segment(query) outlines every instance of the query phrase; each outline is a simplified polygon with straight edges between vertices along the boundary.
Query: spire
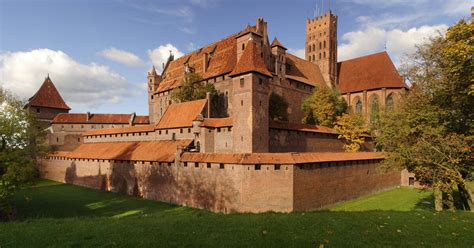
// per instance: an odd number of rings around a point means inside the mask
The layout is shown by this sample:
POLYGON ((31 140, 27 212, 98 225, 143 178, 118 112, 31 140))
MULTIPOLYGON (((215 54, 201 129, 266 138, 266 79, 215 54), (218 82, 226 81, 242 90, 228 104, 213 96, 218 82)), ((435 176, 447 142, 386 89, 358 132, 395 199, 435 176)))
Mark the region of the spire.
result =
POLYGON ((152 67, 149 71, 148 73, 151 75, 156 75, 157 74, 156 71, 155 67, 153 64, 152 67))

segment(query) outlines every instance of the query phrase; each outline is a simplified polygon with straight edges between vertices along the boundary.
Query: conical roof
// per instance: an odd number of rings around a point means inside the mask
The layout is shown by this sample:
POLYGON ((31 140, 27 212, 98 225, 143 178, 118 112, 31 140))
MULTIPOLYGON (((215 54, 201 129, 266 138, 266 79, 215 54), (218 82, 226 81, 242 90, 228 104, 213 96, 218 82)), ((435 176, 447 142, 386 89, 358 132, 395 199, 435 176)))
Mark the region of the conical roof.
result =
POLYGON ((29 99, 28 106, 42 107, 46 107, 50 108, 70 110, 70 108, 65 102, 56 88, 51 80, 48 75, 43 83, 37 92, 29 99))
POLYGON ((271 45, 271 47, 278 46, 286 50, 288 49, 282 45, 276 37, 275 37, 271 45))

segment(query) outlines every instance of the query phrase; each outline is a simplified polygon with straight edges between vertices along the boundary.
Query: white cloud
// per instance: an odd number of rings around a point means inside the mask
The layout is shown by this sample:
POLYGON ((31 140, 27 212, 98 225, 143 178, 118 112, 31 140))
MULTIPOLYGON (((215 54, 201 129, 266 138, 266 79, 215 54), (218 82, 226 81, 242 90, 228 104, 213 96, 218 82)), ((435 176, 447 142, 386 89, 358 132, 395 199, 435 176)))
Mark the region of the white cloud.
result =
POLYGON ((174 45, 167 43, 169 44, 161 45, 159 47, 152 50, 148 50, 148 55, 153 64, 156 68, 159 73, 161 73, 162 69, 162 64, 167 62, 168 59, 171 51, 174 56, 175 60, 176 59, 184 55, 181 51, 179 51, 174 45))
POLYGON ((288 51, 289 53, 294 55, 300 58, 305 59, 305 49, 303 48, 304 49, 299 49, 289 48, 288 51))
POLYGON ((42 83, 45 76, 48 72, 52 80, 69 106, 74 110, 83 109, 96 108, 104 104, 114 104, 119 102, 125 97, 139 94, 138 88, 128 82, 126 78, 111 70, 106 66, 93 63, 89 64, 81 64, 65 53, 59 50, 41 49, 34 49, 36 50, 14 52, 0 53, 0 86, 5 88, 24 98, 29 98, 36 92, 42 83))
POLYGON ((113 61, 130 66, 143 66, 144 62, 136 55, 130 52, 129 52, 112 47, 99 52, 99 54, 102 56, 113 61))
POLYGON ((415 45, 423 42, 441 33, 444 34, 449 26, 443 24, 442 25, 428 26, 423 26, 416 28, 411 28, 407 30, 396 29, 386 30, 382 28, 374 27, 367 27, 366 29, 347 33, 342 36, 343 43, 338 46, 338 60, 344 60, 361 56, 381 51, 383 51, 385 44, 389 53, 394 60, 395 64, 400 63, 399 59, 402 55, 413 53, 417 49, 415 45))

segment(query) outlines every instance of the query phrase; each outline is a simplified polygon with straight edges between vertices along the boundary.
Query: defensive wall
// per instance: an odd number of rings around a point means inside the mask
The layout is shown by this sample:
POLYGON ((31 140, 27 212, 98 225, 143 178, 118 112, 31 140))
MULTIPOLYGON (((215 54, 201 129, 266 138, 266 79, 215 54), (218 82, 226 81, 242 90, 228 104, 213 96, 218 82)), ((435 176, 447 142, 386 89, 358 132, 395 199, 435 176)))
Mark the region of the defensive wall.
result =
MULTIPOLYGON (((80 151, 75 153, 61 152, 39 159, 38 164, 41 177, 53 180, 107 191, 120 192, 153 200, 204 209, 216 212, 265 212, 269 211, 282 212, 303 211, 316 209, 371 193, 399 186, 401 181, 400 171, 383 172, 378 169, 383 157, 380 153, 283 153, 237 154, 196 153, 178 151, 170 155, 170 144, 161 147, 169 152, 152 160, 153 154, 147 154, 145 150, 136 151, 138 155, 134 154, 135 147, 140 146, 135 143, 123 149, 112 147, 110 149, 130 156, 107 155, 100 151, 94 157, 80 151)), ((91 146, 90 150, 98 149, 91 146)))

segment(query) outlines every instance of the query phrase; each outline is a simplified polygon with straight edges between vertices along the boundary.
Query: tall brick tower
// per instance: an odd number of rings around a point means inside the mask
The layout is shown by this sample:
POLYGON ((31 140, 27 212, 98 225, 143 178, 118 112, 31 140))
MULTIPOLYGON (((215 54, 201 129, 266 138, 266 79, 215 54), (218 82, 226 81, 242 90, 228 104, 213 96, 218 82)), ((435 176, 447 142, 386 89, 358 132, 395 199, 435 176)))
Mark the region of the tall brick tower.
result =
POLYGON ((336 67, 337 63, 337 16, 333 15, 331 11, 329 11, 324 14, 313 19, 307 19, 306 24, 306 35, 305 58, 310 61, 318 65, 327 85, 331 87, 335 86, 337 79, 336 80, 337 71, 336 67))
MULTIPOLYGON (((150 70, 147 75, 148 85, 148 95, 149 111, 149 115, 150 123, 155 123, 157 118, 157 109, 155 109, 155 107, 157 99, 155 99, 154 93, 158 86, 161 81, 161 76, 157 74, 154 65, 150 70)), ((158 118, 161 118, 161 114, 160 117, 158 118)))

